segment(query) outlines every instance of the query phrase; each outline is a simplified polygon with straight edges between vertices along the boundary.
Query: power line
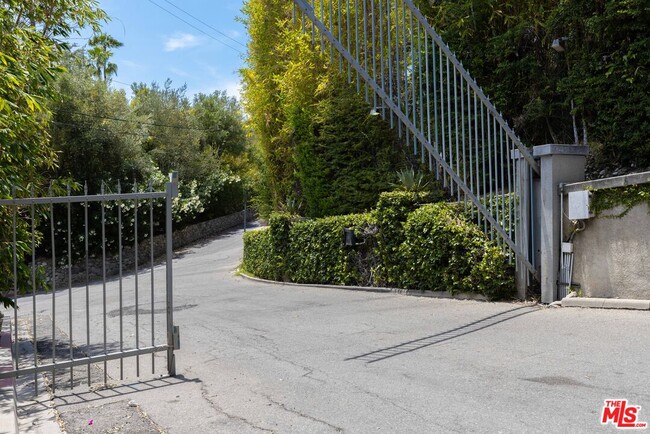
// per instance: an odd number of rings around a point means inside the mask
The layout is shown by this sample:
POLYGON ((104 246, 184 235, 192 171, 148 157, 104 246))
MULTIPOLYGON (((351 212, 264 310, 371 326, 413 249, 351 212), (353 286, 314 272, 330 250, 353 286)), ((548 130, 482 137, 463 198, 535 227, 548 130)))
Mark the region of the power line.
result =
POLYGON ((111 81, 117 83, 122 84, 127 86, 131 86, 131 84, 130 83, 126 83, 118 80, 116 80, 112 78, 110 78, 111 81))
POLYGON ((215 128, 208 129, 204 128, 200 128, 188 127, 180 125, 170 125, 155 123, 145 122, 127 119, 96 115, 75 111, 72 110, 68 113, 72 113, 87 117, 99 119, 110 120, 122 122, 133 123, 145 126, 149 126, 162 127, 176 129, 198 131, 215 131, 215 128))
POLYGON ((182 18, 160 5, 156 3, 152 0, 148 0, 148 1, 164 11, 198 31, 202 33, 212 39, 224 45, 241 54, 245 54, 243 52, 236 48, 224 42, 210 34, 199 28, 182 18))
POLYGON ((207 27, 245 48, 246 46, 242 43, 231 37, 219 30, 207 23, 201 20, 168 0, 164 0, 164 1, 185 14, 207 27))
MULTIPOLYGON (((147 138, 152 137, 159 138, 153 135, 143 133, 125 132, 120 132, 119 135, 126 135, 133 136, 141 138, 147 138)), ((51 123, 57 125, 62 126, 66 126, 78 128, 84 128, 85 126, 80 124, 54 121, 52 119, 51 123)), ((99 127, 95 127, 97 130, 111 133, 115 133, 108 129, 99 127)))

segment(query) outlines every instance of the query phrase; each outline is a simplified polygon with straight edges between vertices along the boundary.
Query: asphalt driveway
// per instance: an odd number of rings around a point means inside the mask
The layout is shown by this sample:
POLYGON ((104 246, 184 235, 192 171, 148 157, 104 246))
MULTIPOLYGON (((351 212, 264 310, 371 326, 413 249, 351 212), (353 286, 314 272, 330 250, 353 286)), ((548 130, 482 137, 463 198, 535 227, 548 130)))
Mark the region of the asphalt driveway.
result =
POLYGON ((139 413, 128 416, 145 422, 125 428, 121 432, 218 433, 300 433, 563 432, 599 432, 615 430, 611 424, 602 427, 600 420, 605 399, 627 399, 631 405, 640 405, 639 421, 650 421, 650 312, 539 307, 534 305, 447 300, 346 290, 276 285, 250 281, 233 273, 242 255, 241 231, 234 231, 179 253, 174 262, 175 299, 175 323, 181 327, 181 348, 177 353, 177 378, 130 379, 103 391, 62 391, 55 404, 69 432, 86 432, 95 428, 86 421, 128 417, 119 412, 135 402, 139 413))

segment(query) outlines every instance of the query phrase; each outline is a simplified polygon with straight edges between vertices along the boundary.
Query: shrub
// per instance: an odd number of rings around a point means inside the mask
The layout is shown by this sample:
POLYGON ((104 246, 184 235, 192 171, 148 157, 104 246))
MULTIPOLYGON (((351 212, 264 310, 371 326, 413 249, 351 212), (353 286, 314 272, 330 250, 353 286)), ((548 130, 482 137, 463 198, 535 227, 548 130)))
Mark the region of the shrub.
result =
POLYGON ((407 218, 408 214, 424 203, 429 203, 437 199, 437 195, 428 192, 394 191, 381 194, 374 213, 379 229, 377 240, 377 251, 381 262, 376 271, 376 283, 382 286, 394 286, 398 284, 400 276, 399 268, 402 260, 399 255, 399 247, 404 240, 403 225, 407 218))
POLYGON ((261 278, 276 280, 287 280, 287 258, 289 250, 289 234, 294 223, 299 217, 286 213, 272 213, 269 219, 269 227, 258 231, 248 232, 244 235, 244 250, 242 268, 247 272, 261 278))
POLYGON ((290 233, 290 243, 288 259, 288 271, 291 281, 302 283, 318 283, 351 285, 366 284, 370 273, 369 267, 362 265, 370 263, 369 258, 373 253, 374 224, 372 214, 360 214, 328 217, 320 219, 303 221, 294 224, 290 233), (353 228, 358 239, 363 243, 356 247, 344 247, 344 228, 353 228))
POLYGON ((491 299, 512 296, 514 288, 513 273, 501 249, 491 243, 476 225, 464 219, 459 205, 446 203, 437 203, 424 206, 410 214, 404 226, 404 241, 399 248, 400 266, 400 286, 413 289, 441 291, 448 291, 453 294, 460 292, 478 292, 491 299))
POLYGON ((491 242, 478 226, 465 218, 460 205, 441 202, 422 206, 414 211, 420 201, 431 200, 431 195, 399 192, 383 194, 377 210, 373 213, 335 216, 318 219, 298 221, 291 214, 272 214, 269 229, 245 233, 243 270, 260 277, 291 282, 373 286, 388 281, 393 286, 411 289, 479 293, 491 299, 506 298, 514 295, 513 271, 502 250, 491 242), (344 228, 352 228, 359 242, 355 247, 344 246, 344 228), (379 276, 374 275, 377 271, 385 273, 379 276))
POLYGON ((255 276, 266 279, 274 280, 278 280, 282 277, 276 262, 276 257, 271 246, 271 232, 270 228, 264 228, 257 230, 249 231, 244 234, 244 250, 242 267, 243 271, 255 276))

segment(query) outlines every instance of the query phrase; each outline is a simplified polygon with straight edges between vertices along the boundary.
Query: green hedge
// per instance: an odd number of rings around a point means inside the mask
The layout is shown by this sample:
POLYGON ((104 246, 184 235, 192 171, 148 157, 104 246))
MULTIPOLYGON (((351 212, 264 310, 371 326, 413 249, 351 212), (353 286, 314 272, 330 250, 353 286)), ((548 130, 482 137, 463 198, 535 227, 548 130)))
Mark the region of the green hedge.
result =
POLYGON ((242 266, 243 270, 247 272, 262 278, 274 280, 288 280, 287 269, 287 260, 289 249, 289 236, 292 225, 299 217, 286 213, 272 213, 269 219, 269 227, 261 230, 244 233, 244 259, 242 266))
POLYGON ((365 284, 363 276, 368 274, 367 267, 361 265, 372 245, 374 223, 371 214, 357 214, 353 215, 335 216, 295 223, 291 229, 288 265, 288 273, 291 281, 301 283, 316 283, 354 285, 365 284), (355 247, 344 247, 344 228, 353 228, 358 239, 362 244, 355 247))
POLYGON ((514 295, 514 281, 512 271, 502 250, 490 242, 485 234, 475 225, 462 217, 462 208, 456 204, 437 203, 424 206, 410 214, 404 226, 404 241, 399 247, 401 278, 399 286, 412 289, 457 292, 473 292, 482 294, 491 299, 508 297, 514 295))
POLYGON ((394 192, 385 192, 381 194, 374 213, 378 225, 380 229, 377 238, 377 252, 381 260, 376 272, 376 279, 381 286, 398 286, 401 273, 400 269, 401 261, 399 247, 404 241, 403 225, 409 214, 423 204, 433 202, 437 197, 428 192, 392 191, 394 192))
POLYGON ((245 233, 243 271, 264 278, 304 283, 338 284, 372 286, 391 286, 423 290, 478 293, 492 299, 514 296, 514 273, 502 250, 487 238, 480 228, 466 218, 458 205, 440 202, 434 204, 420 205, 432 197, 422 193, 400 192, 382 194, 376 210, 371 213, 328 217, 320 219, 298 221, 296 217, 288 215, 274 215, 269 222, 271 228, 245 233), (353 228, 359 241, 356 247, 344 247, 343 228, 353 228))
POLYGON ((245 233, 243 237, 244 245, 244 255, 242 265, 242 271, 264 279, 277 280, 282 280, 281 268, 279 268, 276 260, 276 256, 272 248, 271 233, 271 228, 261 228, 263 229, 249 231, 245 233))

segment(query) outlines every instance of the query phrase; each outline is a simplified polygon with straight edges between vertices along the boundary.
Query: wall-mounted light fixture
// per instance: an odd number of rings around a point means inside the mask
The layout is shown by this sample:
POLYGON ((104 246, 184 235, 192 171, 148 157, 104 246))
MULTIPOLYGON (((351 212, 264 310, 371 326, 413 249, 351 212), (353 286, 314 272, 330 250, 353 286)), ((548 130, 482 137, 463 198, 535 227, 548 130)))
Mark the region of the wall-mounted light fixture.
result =
POLYGON ((358 240, 353 228, 345 228, 343 229, 344 241, 344 245, 347 247, 353 247, 365 244, 365 240, 360 242, 358 240))
POLYGON ((551 48, 558 52, 564 52, 566 48, 566 41, 570 38, 566 37, 561 37, 553 40, 552 45, 551 43, 551 48))

